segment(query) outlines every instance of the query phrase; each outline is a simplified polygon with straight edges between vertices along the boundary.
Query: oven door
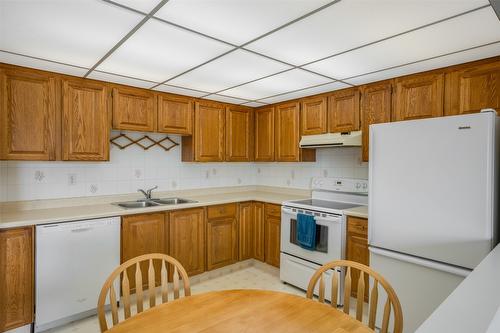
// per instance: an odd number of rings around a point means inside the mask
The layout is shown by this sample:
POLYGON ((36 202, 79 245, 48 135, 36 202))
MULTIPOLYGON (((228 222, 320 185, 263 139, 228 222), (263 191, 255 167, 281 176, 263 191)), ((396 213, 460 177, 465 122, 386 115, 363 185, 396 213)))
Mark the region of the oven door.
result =
POLYGON ((343 217, 344 216, 296 208, 283 206, 281 218, 281 252, 301 258, 321 265, 334 260, 341 260, 344 256, 345 225, 343 217), (297 213, 300 213, 314 216, 316 223, 316 246, 315 250, 310 250, 300 247, 297 242, 296 226, 297 224, 297 213))

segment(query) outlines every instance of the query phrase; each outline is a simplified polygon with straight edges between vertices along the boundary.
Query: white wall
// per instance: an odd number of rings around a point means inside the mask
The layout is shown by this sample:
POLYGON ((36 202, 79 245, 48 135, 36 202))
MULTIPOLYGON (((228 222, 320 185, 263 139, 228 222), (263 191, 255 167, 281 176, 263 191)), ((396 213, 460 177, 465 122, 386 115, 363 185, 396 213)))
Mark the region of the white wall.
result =
MULTIPOLYGON (((138 189, 158 185, 160 190, 171 190, 227 186, 252 185, 265 185, 309 189, 311 177, 318 176, 368 178, 367 164, 360 162, 360 148, 330 149, 317 149, 317 162, 299 163, 181 163, 180 147, 176 147, 167 152, 157 147, 145 151, 135 145, 122 150, 112 145, 111 150, 110 162, 36 162, 0 161, 0 201, 12 201, 131 193, 138 189)), ((180 142, 180 137, 172 136, 174 141, 180 142)), ((138 133, 131 133, 130 136, 138 136, 138 133)))

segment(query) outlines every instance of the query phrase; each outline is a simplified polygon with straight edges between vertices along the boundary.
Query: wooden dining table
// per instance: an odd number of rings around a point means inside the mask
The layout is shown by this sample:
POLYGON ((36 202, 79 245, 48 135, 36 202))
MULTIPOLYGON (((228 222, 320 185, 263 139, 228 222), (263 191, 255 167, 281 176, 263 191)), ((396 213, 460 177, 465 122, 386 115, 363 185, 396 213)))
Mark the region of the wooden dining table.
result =
POLYGON ((359 333, 373 333, 374 331, 352 317, 328 305, 302 297, 282 292, 259 290, 228 290, 203 293, 183 298, 156 306, 132 317, 114 326, 107 333, 118 333, 145 332, 151 333, 180 332, 259 332, 263 333, 288 332, 306 332, 310 333, 317 332, 342 333, 350 332, 359 333))

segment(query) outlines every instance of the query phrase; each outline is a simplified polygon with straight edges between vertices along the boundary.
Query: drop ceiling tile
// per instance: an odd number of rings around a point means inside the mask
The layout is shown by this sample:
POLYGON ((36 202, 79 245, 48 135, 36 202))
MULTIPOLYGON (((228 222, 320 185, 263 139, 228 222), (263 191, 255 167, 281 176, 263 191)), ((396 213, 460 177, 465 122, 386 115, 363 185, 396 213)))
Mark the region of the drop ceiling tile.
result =
POLYGON ((146 80, 161 82, 227 51, 231 48, 226 45, 156 20, 149 20, 107 59, 98 67, 99 70, 138 78, 146 80))
POLYGON ((327 75, 342 79, 412 62, 433 57, 500 40, 500 22, 490 6, 481 10, 434 25, 347 53, 305 66, 305 68, 327 75))
POLYGON ((161 2, 161 0, 139 0, 141 1, 133 0, 112 0, 115 2, 126 6, 140 11, 145 13, 149 13, 153 8, 161 2))
POLYGON ((221 102, 236 104, 242 104, 249 101, 242 99, 240 99, 228 96, 213 94, 206 97, 205 98, 205 99, 218 101, 221 102))
POLYGON ((332 0, 282 0, 278 1, 260 0, 213 0, 209 1, 189 0, 171 0, 157 12, 156 16, 161 18, 189 28, 238 45, 245 43, 255 38, 326 4, 332 0))
POLYGON ((291 67, 244 50, 237 50, 214 61, 170 81, 171 84, 206 91, 214 92, 234 86, 291 68, 291 67))
POLYGON ((308 87, 328 82, 329 80, 323 77, 305 71, 300 69, 295 69, 283 73, 260 80, 227 90, 222 94, 250 100, 255 100, 282 93, 308 87))
POLYGON ((243 105, 251 107, 261 107, 267 105, 266 103, 256 102, 249 102, 242 104, 243 105))
POLYGON ((153 90, 183 95, 195 97, 200 97, 208 94, 207 93, 207 92, 198 91, 185 88, 181 87, 172 86, 170 85, 163 84, 159 86, 154 88, 153 89, 153 90))
POLYGON ((273 57, 296 65, 300 65, 384 38, 484 5, 488 4, 488 0, 463 0, 449 1, 435 0, 417 1, 413 0, 383 1, 350 0, 339 2, 323 10, 262 39, 250 44, 245 47, 273 57))
POLYGON ((67 65, 39 59, 32 58, 20 55, 17 55, 6 52, 0 52, 0 62, 43 70, 64 74, 76 76, 83 76, 89 69, 67 65))
POLYGON ((299 98, 318 94, 347 88, 351 87, 350 86, 341 82, 334 82, 328 83, 323 85, 315 86, 298 91, 287 93, 272 97, 266 98, 259 100, 259 102, 264 102, 270 104, 299 98))
POLYGON ((71 1, 63 0, 15 1, 0 1, 0 31, 9 33, 0 33, 0 49, 65 63, 86 67, 91 67, 144 17, 143 16, 122 8, 101 1, 87 0, 79 0, 71 1))
POLYGON ((383 80, 401 76, 444 67, 468 62, 496 56, 500 55, 500 42, 498 42, 493 44, 461 52, 410 64, 374 73, 369 74, 346 80, 346 82, 355 85, 359 85, 383 80))
POLYGON ((122 76, 98 71, 94 71, 87 77, 92 79, 121 84, 142 88, 150 88, 156 84, 158 84, 154 82, 141 80, 133 78, 127 77, 122 76))

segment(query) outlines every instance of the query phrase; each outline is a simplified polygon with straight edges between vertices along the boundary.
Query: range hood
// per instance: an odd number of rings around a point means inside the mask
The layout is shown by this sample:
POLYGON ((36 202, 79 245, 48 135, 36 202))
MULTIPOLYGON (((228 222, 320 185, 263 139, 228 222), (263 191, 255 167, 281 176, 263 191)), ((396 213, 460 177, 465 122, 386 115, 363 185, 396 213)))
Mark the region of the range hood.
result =
POLYGON ((316 135, 312 135, 302 136, 299 144, 300 148, 316 148, 339 147, 360 147, 362 144, 362 140, 361 131, 352 131, 354 132, 335 133, 331 133, 316 135))

